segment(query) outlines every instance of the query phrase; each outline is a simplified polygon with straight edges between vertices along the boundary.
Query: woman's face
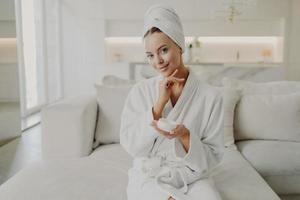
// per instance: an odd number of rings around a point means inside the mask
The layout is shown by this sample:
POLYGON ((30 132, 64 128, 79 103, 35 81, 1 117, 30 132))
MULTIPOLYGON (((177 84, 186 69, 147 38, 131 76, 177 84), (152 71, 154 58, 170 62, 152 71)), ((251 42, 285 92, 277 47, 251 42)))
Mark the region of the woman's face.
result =
POLYGON ((166 77, 172 74, 174 71, 176 69, 182 65, 181 50, 167 35, 162 32, 155 32, 147 35, 144 40, 145 51, 150 65, 152 65, 156 71, 157 71, 161 74, 166 77))

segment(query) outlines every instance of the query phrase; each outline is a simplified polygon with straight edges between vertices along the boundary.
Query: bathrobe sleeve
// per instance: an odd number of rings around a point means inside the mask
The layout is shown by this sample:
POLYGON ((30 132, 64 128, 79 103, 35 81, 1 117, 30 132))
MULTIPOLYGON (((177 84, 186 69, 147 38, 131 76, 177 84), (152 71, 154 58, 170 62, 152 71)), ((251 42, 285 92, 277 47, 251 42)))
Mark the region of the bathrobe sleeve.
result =
POLYGON ((158 136, 153 127, 150 125, 153 119, 152 107, 151 100, 151 96, 150 92, 147 92, 140 87, 134 86, 127 97, 121 117, 120 138, 120 143, 131 156, 135 157, 142 156, 146 156, 150 153, 155 141, 158 136))
MULTIPOLYGON (((220 162, 223 156, 224 149, 223 138, 223 116, 222 103, 222 99, 221 95, 215 98, 212 108, 210 109, 210 113, 206 113, 209 115, 208 122, 205 127, 203 135, 199 133, 199 130, 190 129, 190 146, 188 151, 185 155, 181 153, 181 156, 189 167, 196 172, 204 175, 207 171, 216 165, 220 162), (202 136, 200 139, 200 134, 202 136)), ((178 149, 178 144, 176 148, 178 149)))

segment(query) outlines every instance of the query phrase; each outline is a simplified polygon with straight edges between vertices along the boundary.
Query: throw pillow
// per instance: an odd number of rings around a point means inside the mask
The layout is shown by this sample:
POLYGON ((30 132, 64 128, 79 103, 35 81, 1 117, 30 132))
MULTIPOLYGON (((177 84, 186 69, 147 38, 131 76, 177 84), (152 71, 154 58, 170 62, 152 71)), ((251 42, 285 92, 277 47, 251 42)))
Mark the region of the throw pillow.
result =
POLYGON ((300 142, 300 93, 293 93, 295 94, 279 95, 258 94, 256 95, 243 95, 240 100, 236 108, 234 120, 234 125, 235 139, 238 140, 259 139, 268 140, 278 140, 295 141, 300 142))
POLYGON ((240 98, 240 94, 239 91, 231 88, 223 88, 223 95, 224 101, 223 101, 224 121, 224 143, 225 147, 231 147, 235 148, 234 141, 233 125, 234 119, 234 114, 235 108, 237 103, 240 98))
POLYGON ((120 125, 121 115, 124 105, 127 96, 132 86, 131 84, 124 84, 120 86, 100 85, 95 85, 97 90, 97 100, 99 107, 99 112, 96 130, 95 133, 95 139, 94 148, 100 144, 119 143, 119 137, 120 125))

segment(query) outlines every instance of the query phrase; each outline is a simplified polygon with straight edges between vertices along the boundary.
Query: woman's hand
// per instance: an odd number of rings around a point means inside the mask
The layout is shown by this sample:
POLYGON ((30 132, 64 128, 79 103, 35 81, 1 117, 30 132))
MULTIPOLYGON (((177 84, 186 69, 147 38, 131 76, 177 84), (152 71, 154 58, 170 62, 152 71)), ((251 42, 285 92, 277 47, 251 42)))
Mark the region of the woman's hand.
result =
POLYGON ((169 132, 167 132, 158 128, 156 119, 155 121, 154 119, 151 124, 151 126, 155 128, 156 131, 162 135, 169 139, 177 138, 182 140, 186 140, 190 133, 188 129, 182 124, 178 124, 176 128, 169 132))
POLYGON ((178 83, 184 82, 185 79, 183 78, 176 78, 175 76, 178 71, 177 68, 171 75, 163 79, 159 84, 159 96, 158 100, 153 107, 152 111, 153 113, 153 117, 156 121, 157 120, 160 118, 161 118, 162 112, 165 106, 169 100, 171 96, 173 86, 177 86, 180 84, 178 83))
POLYGON ((158 102, 159 102, 164 105, 169 101, 172 91, 172 86, 177 85, 178 85, 183 82, 184 82, 185 79, 183 78, 176 78, 175 76, 178 71, 177 68, 171 75, 165 78, 161 81, 160 80, 159 89, 159 97, 158 102))

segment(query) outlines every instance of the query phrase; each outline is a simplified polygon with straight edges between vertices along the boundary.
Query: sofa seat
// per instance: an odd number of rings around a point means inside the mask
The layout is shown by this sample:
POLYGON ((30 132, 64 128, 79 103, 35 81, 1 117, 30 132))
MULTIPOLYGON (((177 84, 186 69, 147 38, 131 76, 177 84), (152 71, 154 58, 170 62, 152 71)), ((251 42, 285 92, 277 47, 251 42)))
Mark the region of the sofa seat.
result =
POLYGON ((102 155, 106 154, 102 159, 97 156, 91 156, 73 159, 60 159, 36 162, 23 169, 14 176, 0 186, 0 199, 7 200, 126 200, 127 172, 129 168, 130 159, 126 152, 122 151, 119 144, 105 149, 113 151, 104 151, 102 155), (124 154, 127 159, 122 159, 124 154), (118 152, 118 154, 114 154, 113 152, 118 152), (109 158, 110 155, 113 159, 109 158))
MULTIPOLYGON (((60 159, 37 162, 25 168, 2 185, 0 187, 0 199, 10 200, 14 199, 23 200, 66 200, 70 199, 75 200, 79 199, 86 200, 119 200, 126 199, 127 172, 131 165, 132 161, 131 157, 127 154, 119 144, 112 144, 98 147, 92 154, 86 157, 75 159, 60 159)), ((222 163, 212 170, 212 176, 223 200, 279 200, 279 198, 267 184, 259 175, 248 163, 237 150, 227 149, 222 163)))
POLYGON ((211 174, 215 182, 216 186, 221 194, 223 200, 268 200, 278 200, 280 199, 277 195, 264 180, 255 170, 243 157, 240 152, 232 148, 227 148, 224 155, 222 162, 214 169, 211 174))
POLYGON ((281 141, 269 140, 247 140, 235 143, 242 154, 264 178, 277 194, 300 194, 300 143, 296 142, 281 141))

